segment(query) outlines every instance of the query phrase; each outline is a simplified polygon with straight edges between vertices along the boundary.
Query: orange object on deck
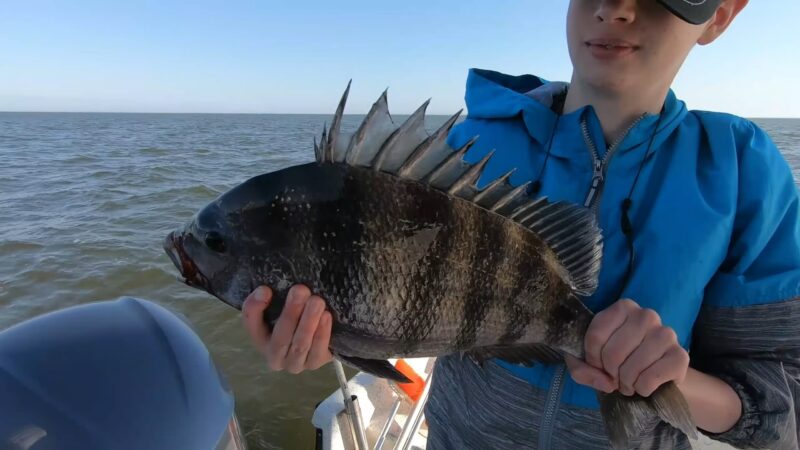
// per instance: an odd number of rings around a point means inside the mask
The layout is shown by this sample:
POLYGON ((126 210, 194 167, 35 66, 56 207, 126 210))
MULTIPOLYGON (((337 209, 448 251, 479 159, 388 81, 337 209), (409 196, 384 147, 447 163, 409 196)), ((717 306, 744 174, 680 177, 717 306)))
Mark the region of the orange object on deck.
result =
POLYGON ((408 383, 397 383, 397 386, 401 389, 415 402, 420 398, 425 386, 425 380, 407 363, 402 359, 398 359, 395 365, 396 369, 412 381, 408 383))

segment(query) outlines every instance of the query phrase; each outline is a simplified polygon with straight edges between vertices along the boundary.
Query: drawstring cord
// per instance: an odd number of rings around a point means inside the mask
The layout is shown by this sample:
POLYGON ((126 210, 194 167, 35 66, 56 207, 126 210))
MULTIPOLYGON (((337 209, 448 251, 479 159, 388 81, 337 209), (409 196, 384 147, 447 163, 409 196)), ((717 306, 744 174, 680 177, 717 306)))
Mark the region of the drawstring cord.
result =
POLYGON ((628 194, 621 204, 621 215, 620 220, 621 230, 625 237, 629 256, 627 268, 624 277, 617 295, 614 299, 620 299, 630 279, 635 258, 635 254, 633 228, 629 213, 633 203, 632 196, 644 166, 652 151, 653 143, 662 119, 664 115, 664 108, 663 105, 649 142, 647 149, 642 158, 637 172, 628 194))
POLYGON ((549 140, 545 157, 544 161, 542 165, 535 181, 530 184, 527 190, 529 195, 534 195, 538 193, 541 189, 541 181, 543 174, 551 153, 552 146, 555 136, 558 124, 560 119, 560 115, 557 115, 554 123, 552 132, 549 140))
MULTIPOLYGON (((625 274, 617 295, 615 298, 620 299, 630 279, 635 258, 633 227, 630 217, 630 210, 633 204, 632 196, 646 162, 650 156, 655 137, 659 128, 666 108, 662 106, 659 116, 645 152, 640 163, 635 177, 628 194, 621 204, 621 213, 620 222, 621 230, 626 240, 626 246, 628 250, 628 262, 625 274)), ((555 119, 552 132, 549 140, 544 161, 535 180, 529 186, 527 190, 529 195, 536 195, 541 189, 543 174, 549 159, 560 117, 560 113, 555 119)))

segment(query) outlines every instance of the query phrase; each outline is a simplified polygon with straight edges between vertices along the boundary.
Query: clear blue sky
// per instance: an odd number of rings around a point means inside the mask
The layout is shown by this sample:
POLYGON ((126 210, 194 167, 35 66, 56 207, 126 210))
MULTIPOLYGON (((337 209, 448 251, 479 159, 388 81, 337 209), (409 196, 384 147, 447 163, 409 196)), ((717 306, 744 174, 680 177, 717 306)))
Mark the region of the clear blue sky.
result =
MULTIPOLYGON (((242 112, 300 113, 331 113, 348 79, 354 80, 349 113, 365 112, 384 88, 389 87, 390 108, 397 113, 408 113, 430 96, 430 113, 450 114, 462 107, 464 81, 468 67, 481 67, 512 73, 535 73, 550 79, 568 79, 571 72, 564 36, 566 0, 425 0, 383 2, 378 0, 300 1, 253 0, 249 1, 72 1, 4 0, 0 20, 0 110, 27 111, 242 112)), ((690 108, 722 110, 750 117, 800 117, 800 0, 753 0, 720 41, 694 50, 673 87, 690 108)))

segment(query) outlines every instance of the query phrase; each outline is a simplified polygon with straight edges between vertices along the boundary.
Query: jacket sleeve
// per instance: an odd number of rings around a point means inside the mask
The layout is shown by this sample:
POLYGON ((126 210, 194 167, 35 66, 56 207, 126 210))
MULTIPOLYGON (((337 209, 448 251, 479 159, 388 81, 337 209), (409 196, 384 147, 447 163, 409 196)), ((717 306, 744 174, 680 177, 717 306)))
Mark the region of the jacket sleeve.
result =
POLYGON ((720 434, 704 433, 712 438, 740 448, 798 449, 800 395, 800 214, 797 190, 787 163, 765 133, 748 122, 738 152, 739 177, 736 210, 728 253, 720 269, 706 288, 704 300, 694 331, 691 353, 693 367, 726 381, 740 396, 743 408, 741 418, 732 429, 720 434))

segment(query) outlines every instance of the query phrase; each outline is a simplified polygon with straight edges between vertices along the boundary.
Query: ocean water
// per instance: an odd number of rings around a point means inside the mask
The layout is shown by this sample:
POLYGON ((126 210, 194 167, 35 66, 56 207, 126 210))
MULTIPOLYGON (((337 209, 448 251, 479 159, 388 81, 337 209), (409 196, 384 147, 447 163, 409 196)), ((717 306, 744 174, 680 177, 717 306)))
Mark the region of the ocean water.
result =
MULTIPOLYGON (((313 160, 312 137, 319 134, 330 115, 98 114, 84 113, 0 113, 0 304, 0 330, 31 317, 67 306, 128 295, 149 299, 186 314, 230 380, 236 394, 238 414, 252 449, 313 449, 314 431, 310 421, 314 406, 338 386, 330 366, 297 376, 269 372, 242 329, 238 312, 198 290, 187 287, 176 279, 177 273, 160 246, 164 236, 216 196, 254 175, 313 160)), ((755 119, 774 139, 793 169, 796 181, 800 179, 800 119, 755 119)), ((360 116, 345 116, 345 128, 353 130, 361 120, 360 116)), ((430 116, 428 125, 432 130, 447 118, 430 116)))

